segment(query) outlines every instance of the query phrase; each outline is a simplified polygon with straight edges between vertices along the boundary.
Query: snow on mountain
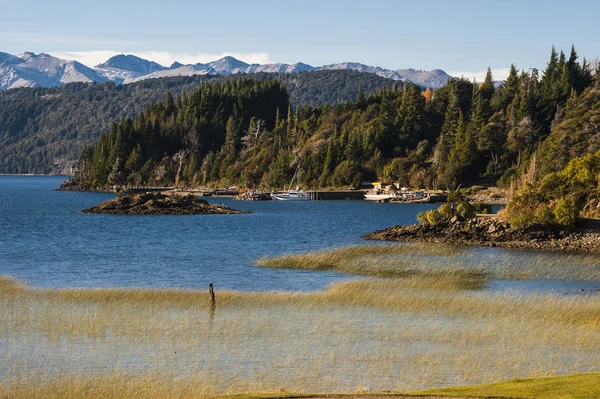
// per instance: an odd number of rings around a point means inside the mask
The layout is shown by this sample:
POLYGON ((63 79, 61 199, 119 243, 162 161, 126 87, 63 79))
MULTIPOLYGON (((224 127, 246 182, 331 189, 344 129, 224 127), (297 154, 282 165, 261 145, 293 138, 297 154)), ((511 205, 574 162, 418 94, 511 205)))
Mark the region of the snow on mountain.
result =
POLYGON ((44 53, 36 54, 30 52, 26 52, 16 57, 7 57, 3 55, 4 62, 0 66, 0 89, 5 89, 19 87, 48 87, 61 86, 68 83, 77 82, 103 82, 107 80, 99 75, 92 69, 76 61, 69 61, 60 59, 44 53))
POLYGON ((133 55, 120 54, 111 58, 105 62, 95 66, 94 69, 102 76, 118 84, 120 84, 134 80, 139 77, 151 74, 158 71, 168 70, 167 68, 155 62, 149 61, 133 55))
POLYGON ((293 65, 282 63, 276 63, 272 64, 264 64, 266 65, 255 64, 249 65, 244 72, 247 73, 255 73, 259 72, 272 73, 292 73, 304 71, 309 71, 316 70, 316 68, 306 64, 301 63, 291 64, 293 65))
POLYGON ((7 62, 2 62, 4 63, 0 63, 0 90, 4 89, 26 87, 34 87, 37 85, 33 77, 29 76, 29 74, 24 74, 15 68, 12 64, 7 62))
POLYGON ((310 65, 299 62, 288 66, 286 72, 289 73, 299 72, 316 70, 316 68, 315 68, 310 65))
POLYGON ((438 88, 444 86, 447 82, 452 77, 442 70, 436 69, 429 71, 418 70, 412 69, 400 69, 396 71, 396 72, 408 81, 416 83, 422 86, 434 88, 438 88))
POLYGON ((387 78, 395 80, 403 80, 403 76, 402 76, 395 71, 390 70, 379 67, 375 67, 366 65, 360 63, 352 62, 344 62, 335 64, 325 65, 317 69, 330 70, 353 70, 361 72, 371 73, 387 78))
POLYGON ((216 61, 211 62, 207 65, 209 65, 219 74, 229 74, 244 73, 250 65, 231 56, 227 56, 216 61))
POLYGON ((216 72, 213 68, 208 65, 204 64, 187 65, 183 65, 176 63, 176 68, 163 70, 155 72, 135 78, 131 79, 125 80, 125 84, 139 81, 147 79, 151 79, 168 77, 183 76, 203 75, 210 74, 216 74, 216 72))
POLYGON ((96 68, 114 68, 139 73, 143 75, 167 69, 167 68, 155 62, 146 60, 133 55, 120 54, 112 57, 104 63, 97 65, 96 68))
POLYGON ((118 84, 125 84, 152 78, 214 74, 227 75, 241 73, 293 73, 305 71, 330 70, 352 70, 374 74, 391 79, 412 82, 425 87, 438 88, 445 85, 450 76, 441 70, 424 71, 411 69, 390 70, 354 62, 337 63, 316 67, 303 63, 289 64, 284 63, 264 64, 248 64, 233 57, 227 56, 213 62, 184 65, 176 61, 168 68, 156 63, 136 56, 121 54, 113 57, 92 69, 76 61, 67 61, 45 54, 36 54, 27 52, 18 56, 0 52, 0 89, 20 87, 43 87, 58 86, 72 82, 99 82, 112 81, 118 84))

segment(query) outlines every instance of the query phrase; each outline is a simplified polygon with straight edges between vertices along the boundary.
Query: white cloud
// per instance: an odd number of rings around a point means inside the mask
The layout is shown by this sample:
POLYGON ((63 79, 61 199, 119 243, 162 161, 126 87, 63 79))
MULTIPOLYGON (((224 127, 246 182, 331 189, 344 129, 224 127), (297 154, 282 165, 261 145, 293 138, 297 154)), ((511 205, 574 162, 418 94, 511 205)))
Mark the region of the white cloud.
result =
MULTIPOLYGON (((473 72, 449 71, 448 74, 455 77, 463 77, 472 81, 474 79, 478 82, 484 82, 487 70, 483 70, 485 71, 473 72)), ((508 76, 511 68, 492 68, 492 73, 494 81, 501 81, 505 80, 508 76)))
POLYGON ((107 50, 98 50, 96 51, 92 51, 78 52, 74 51, 60 52, 50 52, 50 55, 54 56, 61 59, 72 60, 78 61, 87 66, 92 67, 101 63, 105 61, 115 55, 119 54, 118 52, 107 50))
POLYGON ((205 63, 217 60, 226 56, 231 56, 247 63, 267 64, 272 63, 268 54, 263 52, 247 53, 221 52, 223 53, 176 53, 160 51, 120 52, 112 50, 95 50, 91 51, 77 51, 51 52, 50 54, 56 57, 69 60, 75 60, 91 67, 101 63, 118 54, 131 54, 149 60, 154 61, 165 66, 170 66, 173 62, 177 61, 183 64, 205 63))

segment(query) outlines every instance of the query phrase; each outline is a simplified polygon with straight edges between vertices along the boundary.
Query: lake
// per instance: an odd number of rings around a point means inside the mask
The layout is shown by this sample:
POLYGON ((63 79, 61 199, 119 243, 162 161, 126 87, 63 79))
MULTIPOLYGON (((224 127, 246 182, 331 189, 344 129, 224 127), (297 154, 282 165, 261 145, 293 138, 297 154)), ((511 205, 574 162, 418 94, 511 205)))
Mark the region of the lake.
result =
MULTIPOLYGON (((250 291, 303 291, 322 290, 328 285, 350 277, 333 272, 258 268, 252 262, 262 256, 301 252, 345 245, 364 244, 363 234, 392 225, 416 223, 416 214, 438 206, 427 204, 380 204, 369 201, 254 202, 236 201, 229 198, 209 198, 210 202, 254 212, 249 215, 126 216, 82 214, 78 211, 114 197, 107 193, 55 192, 64 177, 0 176, 0 274, 12 276, 35 287, 165 287, 205 289, 211 281, 217 288, 250 291)), ((529 259, 555 264, 583 262, 591 270, 592 278, 578 279, 556 277, 556 273, 529 281, 525 280, 497 279, 490 284, 490 289, 557 290, 567 292, 597 288, 600 276, 594 279, 589 257, 582 259, 564 254, 494 248, 470 248, 464 250, 463 260, 479 264, 498 265, 508 269, 518 268, 529 259)))
POLYGON ((396 224, 414 223, 417 214, 436 205, 379 204, 367 201, 263 202, 239 202, 226 198, 209 198, 213 202, 254 212, 248 215, 140 216, 89 215, 78 212, 114 196, 106 193, 57 192, 61 177, 0 176, 0 274, 14 277, 34 287, 167 287, 199 289, 203 292, 124 290, 9 290, 0 291, 0 383, 12 382, 24 390, 50 386, 100 386, 108 391, 166 390, 162 397, 185 397, 181 393, 190 388, 194 398, 257 391, 319 392, 394 391, 495 382, 506 379, 596 371, 600 360, 600 333, 596 316, 600 308, 600 264, 598 256, 491 248, 448 247, 441 251, 408 251, 400 261, 429 270, 449 266, 483 271, 491 277, 484 289, 443 289, 427 287, 428 280, 397 279, 341 282, 362 277, 319 271, 260 268, 252 265, 258 257, 365 243, 362 234, 396 224), (213 281, 218 291, 216 308, 210 309, 205 289, 213 281), (324 291, 305 294, 243 291, 324 291))

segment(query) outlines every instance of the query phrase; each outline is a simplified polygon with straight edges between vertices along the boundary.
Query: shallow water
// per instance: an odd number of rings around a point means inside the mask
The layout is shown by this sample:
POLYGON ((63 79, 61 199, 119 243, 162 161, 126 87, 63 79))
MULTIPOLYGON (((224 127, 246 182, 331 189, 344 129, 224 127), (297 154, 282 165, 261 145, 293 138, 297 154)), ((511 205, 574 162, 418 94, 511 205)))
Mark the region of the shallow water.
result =
MULTIPOLYGON (((442 311, 389 310, 356 306, 235 306, 219 308, 213 318, 205 308, 87 301, 51 301, 37 296, 4 295, 0 313, 0 381, 23 378, 34 382, 76 374, 96 376, 114 372, 129 375, 163 375, 168 383, 203 381, 213 389, 210 394, 287 389, 292 391, 351 392, 361 389, 393 391, 490 382, 506 379, 594 371, 600 359, 600 333, 596 325, 551 323, 544 319, 482 315, 461 317, 442 311)), ((417 213, 436 206, 381 204, 364 201, 272 202, 237 202, 223 197, 208 200, 255 212, 250 215, 181 216, 117 216, 80 214, 79 210, 95 205, 113 195, 53 191, 63 178, 0 176, 0 275, 10 275, 37 287, 170 287, 204 289, 212 281, 218 289, 255 290, 321 290, 329 284, 355 277, 329 272, 252 267, 253 261, 261 256, 303 252, 344 245, 365 244, 360 235, 392 225, 414 223, 417 213)), ((494 275, 485 292, 467 292, 485 303, 494 297, 547 295, 547 299, 597 301, 600 276, 598 257, 496 248, 460 248, 446 256, 428 254, 420 267, 443 268, 452 262, 494 275), (587 296, 571 298, 562 294, 587 296)), ((409 252, 408 259, 424 258, 409 252)))
MULTIPOLYGON (((319 290, 348 276, 332 272, 257 268, 251 264, 261 256, 300 252, 347 245, 367 243, 359 237, 366 233, 392 225, 415 223, 417 213, 437 207, 433 205, 379 204, 367 201, 263 202, 235 201, 229 198, 208 198, 211 202, 251 211, 252 215, 164 216, 125 216, 80 214, 80 210, 97 204, 114 196, 104 193, 54 192, 64 177, 0 176, 0 274, 13 276, 36 287, 170 287, 204 289, 212 281, 218 289, 253 290, 319 290)), ((600 262, 596 262, 597 257, 575 257, 564 254, 494 248, 469 248, 462 251, 459 261, 478 267, 496 268, 517 273, 527 261, 535 261, 539 268, 547 268, 552 273, 538 273, 544 281, 511 283, 514 277, 511 273, 502 281, 493 281, 488 288, 493 290, 520 289, 547 289, 570 293, 600 288, 600 262), (560 266, 566 263, 574 268, 581 264, 585 271, 583 281, 570 281, 569 268, 560 266)))
MULTIPOLYGON (((430 312, 417 313, 369 308, 336 306, 326 307, 280 306, 218 308, 214 319, 208 317, 207 309, 156 307, 109 307, 111 313, 120 316, 108 322, 109 329, 84 328, 68 333, 60 327, 48 329, 45 312, 50 311, 57 326, 67 327, 56 319, 71 322, 76 318, 69 304, 63 304, 59 310, 49 310, 45 304, 33 302, 8 302, 11 309, 30 308, 27 326, 22 332, 0 329, 0 381, 36 375, 35 383, 75 374, 96 376, 111 373, 134 376, 157 376, 168 384, 177 381, 192 383, 196 380, 209 385, 210 395, 284 389, 294 392, 353 392, 358 389, 397 391, 485 383, 516 378, 595 371, 600 358, 600 332, 597 328, 532 320, 460 317, 430 312)), ((107 313, 102 304, 89 303, 81 305, 88 317, 95 312, 107 313)), ((12 321, 17 311, 3 315, 7 325, 23 328, 12 321)))

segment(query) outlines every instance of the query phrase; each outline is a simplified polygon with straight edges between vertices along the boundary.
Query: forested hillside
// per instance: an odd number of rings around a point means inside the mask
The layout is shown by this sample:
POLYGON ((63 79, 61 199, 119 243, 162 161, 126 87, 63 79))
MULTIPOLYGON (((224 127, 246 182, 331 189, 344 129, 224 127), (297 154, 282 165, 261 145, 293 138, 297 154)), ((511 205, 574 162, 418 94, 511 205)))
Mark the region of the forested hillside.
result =
MULTIPOLYGON (((176 96, 193 90, 203 82, 228 79, 237 79, 240 75, 228 77, 200 76, 154 79, 126 85, 88 83, 74 83, 58 88, 29 88, 0 91, 0 173, 47 173, 64 165, 78 158, 83 144, 92 145, 102 133, 108 130, 112 121, 118 121, 123 118, 134 117, 148 105, 164 97, 166 91, 176 96)), ((276 79, 284 83, 293 106, 304 105, 317 106, 324 103, 335 104, 355 99, 360 89, 366 94, 384 87, 390 88, 401 83, 371 74, 352 71, 329 71, 305 72, 295 74, 260 74, 248 75, 253 79, 276 79)))
MULTIPOLYGON (((86 150, 78 163, 78 181, 91 186, 155 184, 190 186, 209 184, 239 185, 250 187, 283 187, 299 169, 298 182, 305 187, 338 187, 355 185, 362 180, 382 180, 408 186, 451 189, 483 180, 508 186, 533 167, 529 161, 541 144, 543 149, 568 123, 576 124, 598 111, 593 98, 596 91, 593 74, 586 61, 580 62, 573 47, 569 56, 553 50, 545 71, 519 71, 513 66, 503 86, 496 88, 490 70, 484 82, 477 83, 462 79, 451 80, 446 86, 434 92, 409 84, 401 88, 386 88, 366 96, 360 91, 354 102, 315 107, 288 108, 284 89, 275 81, 253 81, 248 79, 204 84, 191 93, 177 98, 170 97, 149 107, 134 120, 126 119, 114 125, 98 144, 86 150)), ((598 134, 598 126, 586 125, 580 129, 588 139, 598 134)), ((563 165, 575 154, 567 154, 561 161, 563 165)))

